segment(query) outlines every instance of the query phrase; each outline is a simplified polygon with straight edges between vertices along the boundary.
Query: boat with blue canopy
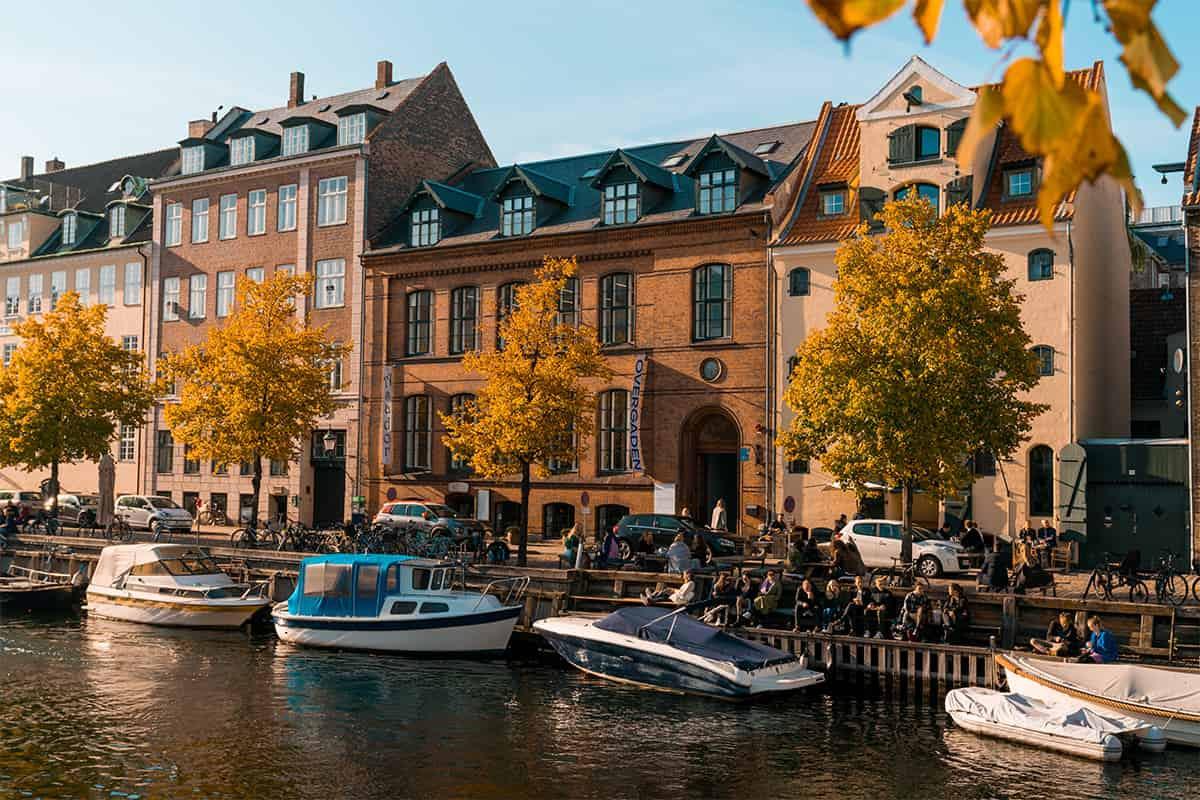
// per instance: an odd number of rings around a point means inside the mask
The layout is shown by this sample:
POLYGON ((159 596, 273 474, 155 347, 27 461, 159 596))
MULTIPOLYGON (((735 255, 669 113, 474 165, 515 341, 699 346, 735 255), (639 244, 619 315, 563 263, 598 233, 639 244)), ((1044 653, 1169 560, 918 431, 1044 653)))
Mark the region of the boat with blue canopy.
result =
POLYGON ((271 615, 279 638, 288 643, 317 647, 388 651, 404 654, 483 657, 503 654, 522 610, 520 600, 530 581, 525 577, 493 581, 478 592, 465 589, 465 569, 462 563, 400 555, 366 554, 328 554, 302 559, 297 584, 289 599, 275 606, 271 615))

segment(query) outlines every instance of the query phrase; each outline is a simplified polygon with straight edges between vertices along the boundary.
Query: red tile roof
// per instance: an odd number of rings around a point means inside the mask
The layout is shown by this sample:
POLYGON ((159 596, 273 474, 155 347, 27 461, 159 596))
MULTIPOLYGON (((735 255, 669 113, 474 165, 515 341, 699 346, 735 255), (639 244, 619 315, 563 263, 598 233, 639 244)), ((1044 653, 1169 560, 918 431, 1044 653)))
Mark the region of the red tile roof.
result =
POLYGON ((1191 128, 1184 178, 1185 191, 1181 202, 1184 207, 1200 205, 1200 186, 1198 182, 1197 162, 1200 155, 1200 105, 1195 111, 1191 128))

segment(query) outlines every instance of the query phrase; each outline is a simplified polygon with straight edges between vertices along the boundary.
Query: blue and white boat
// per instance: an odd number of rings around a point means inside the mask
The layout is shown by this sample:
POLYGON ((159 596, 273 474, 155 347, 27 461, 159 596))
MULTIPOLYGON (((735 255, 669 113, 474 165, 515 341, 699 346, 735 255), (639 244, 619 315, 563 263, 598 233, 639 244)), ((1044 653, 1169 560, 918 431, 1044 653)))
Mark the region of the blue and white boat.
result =
POLYGON ((411 655, 487 657, 504 653, 522 609, 518 602, 528 584, 528 577, 493 582, 477 592, 454 587, 465 586, 465 569, 460 563, 398 555, 354 554, 332 554, 306 558, 301 561, 296 588, 287 601, 276 605, 271 613, 278 637, 285 642, 306 646, 394 652, 411 655))
POLYGON ((794 691, 823 683, 824 675, 807 668, 806 659, 768 646, 735 637, 686 615, 682 609, 667 612, 660 608, 636 606, 621 609, 599 619, 566 616, 538 620, 533 626, 563 658, 582 671, 611 680, 669 692, 704 695, 728 699, 745 699, 771 693, 794 691))

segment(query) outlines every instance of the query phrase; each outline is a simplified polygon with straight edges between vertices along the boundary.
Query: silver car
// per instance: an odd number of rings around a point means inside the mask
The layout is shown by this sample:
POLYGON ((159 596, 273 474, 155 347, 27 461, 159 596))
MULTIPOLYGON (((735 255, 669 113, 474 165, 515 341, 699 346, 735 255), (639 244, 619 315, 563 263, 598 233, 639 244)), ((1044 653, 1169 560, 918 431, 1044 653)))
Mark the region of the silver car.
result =
POLYGON ((160 530, 190 532, 194 520, 189 513, 169 498, 152 495, 122 495, 116 500, 115 515, 125 520, 131 528, 152 531, 160 530))
POLYGON ((387 501, 374 518, 373 523, 401 530, 415 529, 436 536, 450 536, 457 540, 468 538, 481 538, 484 532, 484 526, 478 520, 459 515, 451 508, 442 504, 418 500, 387 501))
POLYGON ((93 527, 97 524, 99 499, 96 495, 74 494, 59 494, 57 505, 57 516, 60 523, 80 527, 93 527))

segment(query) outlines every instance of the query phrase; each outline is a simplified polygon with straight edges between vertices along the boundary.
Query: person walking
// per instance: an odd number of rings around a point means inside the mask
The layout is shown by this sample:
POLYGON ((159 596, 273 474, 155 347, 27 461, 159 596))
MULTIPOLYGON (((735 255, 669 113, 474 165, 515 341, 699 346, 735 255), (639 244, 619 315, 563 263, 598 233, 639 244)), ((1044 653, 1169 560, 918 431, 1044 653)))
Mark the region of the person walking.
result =
POLYGON ((727 531, 727 518, 724 499, 718 499, 712 511, 710 522, 710 528, 714 530, 727 531))

